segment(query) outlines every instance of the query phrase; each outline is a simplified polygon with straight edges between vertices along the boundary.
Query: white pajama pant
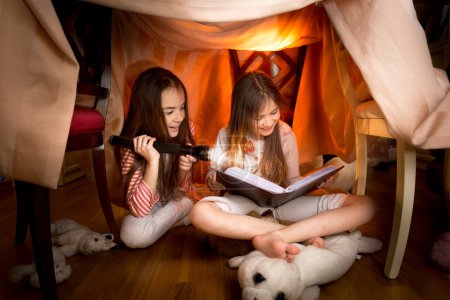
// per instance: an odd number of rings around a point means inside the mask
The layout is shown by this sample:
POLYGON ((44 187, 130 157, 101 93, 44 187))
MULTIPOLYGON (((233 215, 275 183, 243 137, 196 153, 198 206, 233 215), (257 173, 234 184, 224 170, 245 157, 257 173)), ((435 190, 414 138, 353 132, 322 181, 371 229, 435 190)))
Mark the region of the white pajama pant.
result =
POLYGON ((202 199, 201 201, 205 201, 214 202, 222 211, 235 214, 247 214, 253 211, 261 215, 269 210, 271 210, 274 217, 279 221, 297 222, 317 214, 340 207, 345 199, 348 197, 348 194, 328 194, 317 196, 303 196, 292 200, 276 208, 270 207, 263 207, 259 206, 253 201, 243 196, 227 193, 223 196, 209 196, 202 199))
POLYGON ((177 221, 182 220, 185 226, 189 225, 190 221, 188 215, 194 203, 187 197, 184 197, 179 200, 174 200, 170 201, 164 206, 158 202, 152 209, 151 213, 144 217, 136 217, 129 213, 124 219, 121 226, 120 237, 123 243, 130 248, 144 248, 153 244, 173 226, 177 221))

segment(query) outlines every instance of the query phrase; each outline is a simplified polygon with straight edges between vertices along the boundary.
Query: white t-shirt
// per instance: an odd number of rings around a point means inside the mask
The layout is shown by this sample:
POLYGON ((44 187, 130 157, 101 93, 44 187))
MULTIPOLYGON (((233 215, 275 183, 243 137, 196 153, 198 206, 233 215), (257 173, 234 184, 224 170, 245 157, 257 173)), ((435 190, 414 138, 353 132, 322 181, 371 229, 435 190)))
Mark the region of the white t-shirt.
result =
MULTIPOLYGON (((299 179, 299 164, 298 151, 296 137, 290 126, 282 121, 279 121, 279 127, 283 154, 287 164, 287 179, 289 185, 299 179)), ((212 167, 222 171, 228 166, 228 154, 229 148, 227 134, 227 128, 225 127, 219 131, 214 148, 213 148, 211 164, 212 167)), ((264 151, 264 139, 258 140, 252 138, 248 138, 251 143, 245 152, 244 159, 244 169, 260 176, 262 175, 257 170, 264 151)))

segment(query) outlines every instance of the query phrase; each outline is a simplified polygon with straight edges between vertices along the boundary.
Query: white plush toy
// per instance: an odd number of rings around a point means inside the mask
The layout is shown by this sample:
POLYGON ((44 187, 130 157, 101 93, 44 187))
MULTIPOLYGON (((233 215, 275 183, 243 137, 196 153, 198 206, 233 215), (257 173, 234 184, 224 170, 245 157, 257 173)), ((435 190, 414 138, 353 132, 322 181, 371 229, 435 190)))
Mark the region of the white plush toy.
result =
POLYGON ((344 275, 353 264, 359 253, 372 253, 381 249, 382 245, 381 241, 371 238, 363 237, 358 230, 348 234, 333 235, 325 238, 325 248, 319 248, 312 246, 305 246, 301 244, 296 244, 302 251, 290 262, 280 258, 270 258, 255 250, 246 255, 232 258, 228 262, 230 267, 234 268, 238 267, 238 278, 242 291, 242 299, 249 299, 267 300, 276 299, 300 299, 305 300, 318 299, 320 294, 320 285, 334 281, 344 275))
MULTIPOLYGON (((40 288, 39 278, 37 273, 35 263, 25 265, 19 265, 14 267, 10 270, 9 277, 12 282, 16 283, 21 281, 28 277, 30 285, 36 288, 40 288)), ((60 283, 66 279, 70 276, 72 271, 71 266, 66 264, 66 258, 58 247, 52 246, 53 253, 54 269, 55 273, 56 283, 60 283)))
POLYGON ((53 235, 52 240, 54 245, 59 247, 64 255, 68 257, 72 256, 80 252, 86 255, 97 253, 101 251, 106 251, 116 246, 117 244, 113 242, 114 237, 111 233, 101 234, 93 231, 87 227, 76 222, 70 219, 58 219, 51 226, 51 230, 53 235))

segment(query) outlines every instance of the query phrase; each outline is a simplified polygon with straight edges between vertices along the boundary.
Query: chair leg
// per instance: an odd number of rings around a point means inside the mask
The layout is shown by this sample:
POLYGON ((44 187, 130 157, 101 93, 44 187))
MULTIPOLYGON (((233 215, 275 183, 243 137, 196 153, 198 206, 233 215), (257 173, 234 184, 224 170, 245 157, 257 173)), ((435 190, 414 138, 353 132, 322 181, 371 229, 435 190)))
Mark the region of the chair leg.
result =
POLYGON ((53 264, 53 259, 50 224, 50 193, 48 188, 21 181, 16 181, 16 196, 21 204, 20 208, 29 211, 29 218, 30 232, 35 262, 41 288, 41 292, 43 299, 58 299, 57 287, 56 282, 53 264))
POLYGON ((402 262, 408 238, 412 215, 414 201, 416 170, 416 150, 402 141, 397 140, 397 168, 396 199, 394 213, 394 217, 389 247, 384 273, 388 278, 393 279, 397 278, 402 262))
POLYGON ((446 204, 447 212, 447 216, 449 220, 450 218, 450 149, 446 149, 445 152, 443 176, 444 182, 443 181, 444 193, 444 199, 446 204))
POLYGON ((103 146, 92 148, 93 161, 93 165, 97 191, 103 213, 109 228, 111 232, 114 236, 117 243, 120 243, 120 234, 118 226, 115 219, 111 204, 107 182, 105 162, 105 154, 103 146))
POLYGON ((368 153, 367 148, 367 136, 363 134, 357 133, 356 148, 356 177, 355 184, 353 189, 353 193, 359 195, 364 195, 366 186, 367 174, 367 157, 368 153))
POLYGON ((17 204, 16 213, 16 221, 15 244, 23 244, 25 241, 32 212, 31 210, 32 208, 28 203, 30 198, 31 200, 33 196, 33 189, 30 185, 26 185, 19 181, 15 181, 17 182, 16 187, 16 206, 17 204))

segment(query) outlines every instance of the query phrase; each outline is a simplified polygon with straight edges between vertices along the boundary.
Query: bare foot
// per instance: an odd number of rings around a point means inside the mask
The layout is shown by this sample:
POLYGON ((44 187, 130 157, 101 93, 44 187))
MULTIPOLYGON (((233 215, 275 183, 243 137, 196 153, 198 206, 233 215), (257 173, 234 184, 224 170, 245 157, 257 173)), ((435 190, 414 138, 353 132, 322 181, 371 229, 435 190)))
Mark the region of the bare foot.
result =
POLYGON ((274 232, 271 232, 266 234, 254 237, 252 241, 253 245, 255 249, 260 251, 267 256, 277 258, 282 258, 288 261, 288 262, 294 259, 295 255, 296 255, 301 251, 298 247, 292 244, 286 243, 279 235, 274 232))
POLYGON ((320 237, 315 237, 310 239, 305 242, 306 245, 310 245, 314 246, 318 248, 324 248, 325 246, 325 241, 320 237))

